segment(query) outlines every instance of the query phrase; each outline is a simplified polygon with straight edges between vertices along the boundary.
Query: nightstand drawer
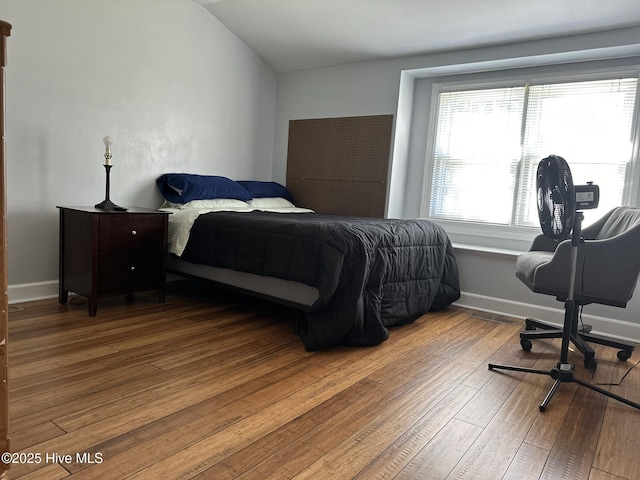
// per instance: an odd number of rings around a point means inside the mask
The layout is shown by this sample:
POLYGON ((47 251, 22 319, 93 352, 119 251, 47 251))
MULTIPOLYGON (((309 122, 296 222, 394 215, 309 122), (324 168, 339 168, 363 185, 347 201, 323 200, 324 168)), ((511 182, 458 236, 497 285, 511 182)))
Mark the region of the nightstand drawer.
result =
POLYGON ((101 255, 99 259, 98 274, 100 279, 99 292, 106 292, 122 290, 126 291, 140 287, 152 288, 163 278, 162 273, 162 262, 161 253, 154 252, 137 255, 132 255, 128 254, 122 255, 113 254, 105 255, 101 255))
POLYGON ((99 249, 100 253, 120 252, 124 251, 151 250, 157 251, 162 250, 163 246, 162 242, 163 224, 163 218, 158 215, 138 215, 114 214, 101 217, 100 222, 100 230, 99 234, 100 244, 99 249))

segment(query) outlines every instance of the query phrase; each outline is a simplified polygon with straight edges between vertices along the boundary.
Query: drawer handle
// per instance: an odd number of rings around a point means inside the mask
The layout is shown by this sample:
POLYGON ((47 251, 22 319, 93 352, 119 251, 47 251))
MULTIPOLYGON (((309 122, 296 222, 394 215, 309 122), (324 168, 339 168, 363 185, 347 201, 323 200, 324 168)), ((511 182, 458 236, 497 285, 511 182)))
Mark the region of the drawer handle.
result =
POLYGON ((130 269, 131 272, 133 272, 137 269, 136 268, 135 266, 131 266, 130 269))
POLYGON ((137 235, 137 231, 136 230, 132 230, 131 233, 132 237, 133 236, 137 235))

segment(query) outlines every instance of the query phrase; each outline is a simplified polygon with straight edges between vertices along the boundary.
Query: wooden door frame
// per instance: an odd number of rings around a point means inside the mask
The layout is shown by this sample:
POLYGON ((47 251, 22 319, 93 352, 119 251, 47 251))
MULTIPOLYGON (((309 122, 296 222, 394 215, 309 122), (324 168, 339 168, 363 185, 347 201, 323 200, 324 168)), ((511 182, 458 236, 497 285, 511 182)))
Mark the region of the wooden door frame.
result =
MULTIPOLYGON (((10 36, 11 25, 0 20, 0 217, 0 289, 2 296, 0 303, 1 314, 0 319, 0 449, 3 453, 10 451, 9 432, 8 397, 8 389, 7 385, 8 375, 8 352, 7 348, 8 332, 8 298, 7 294, 8 282, 7 255, 6 203, 6 175, 5 152, 5 137, 4 68, 6 64, 6 37, 10 36)), ((0 479, 7 478, 7 470, 10 465, 0 461, 0 479)))

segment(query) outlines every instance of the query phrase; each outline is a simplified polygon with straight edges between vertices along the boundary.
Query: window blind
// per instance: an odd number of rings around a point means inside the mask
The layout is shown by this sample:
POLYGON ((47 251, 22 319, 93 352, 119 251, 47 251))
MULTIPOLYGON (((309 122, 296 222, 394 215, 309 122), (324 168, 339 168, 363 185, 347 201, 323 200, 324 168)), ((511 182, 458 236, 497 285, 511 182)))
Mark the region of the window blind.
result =
MULTIPOLYGON (((538 161, 551 154, 561 155, 570 165, 574 184, 584 184, 591 180, 601 187, 600 210, 604 212, 621 204, 623 200, 627 168, 632 156, 633 124, 638 84, 637 78, 594 81, 530 86, 528 99, 523 142, 523 177, 534 179, 538 161)), ((538 225, 538 220, 535 205, 535 182, 523 180, 517 204, 519 208, 515 223, 523 225, 538 225)))
POLYGON ((444 92, 439 95, 430 206, 430 217, 474 221, 485 221, 501 224, 511 224, 517 165, 520 157, 521 128, 525 96, 525 86, 456 92, 444 92))
POLYGON ((576 185, 594 181, 601 189, 601 210, 605 211, 622 203, 628 166, 632 158, 634 124, 638 78, 602 80, 545 84, 445 92, 438 94, 428 215, 433 218, 504 225, 538 226, 535 190, 535 174, 539 160, 551 154, 561 155, 569 162, 576 185))

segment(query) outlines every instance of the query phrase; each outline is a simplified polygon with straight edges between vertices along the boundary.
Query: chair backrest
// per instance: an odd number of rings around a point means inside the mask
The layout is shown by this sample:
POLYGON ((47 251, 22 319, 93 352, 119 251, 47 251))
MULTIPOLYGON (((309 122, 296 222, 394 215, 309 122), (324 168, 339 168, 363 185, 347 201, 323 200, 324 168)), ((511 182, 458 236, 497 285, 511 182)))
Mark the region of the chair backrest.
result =
POLYGON ((610 215, 594 239, 598 240, 612 238, 640 225, 640 209, 626 206, 622 207, 619 207, 612 211, 610 215))

